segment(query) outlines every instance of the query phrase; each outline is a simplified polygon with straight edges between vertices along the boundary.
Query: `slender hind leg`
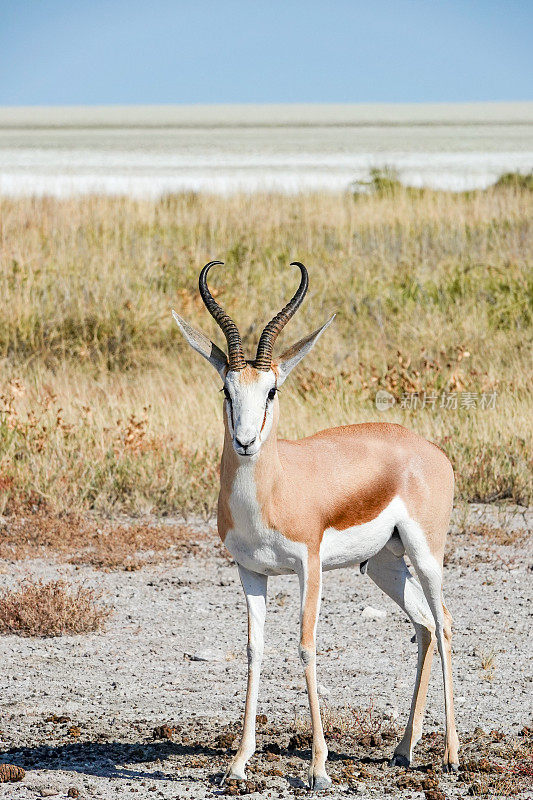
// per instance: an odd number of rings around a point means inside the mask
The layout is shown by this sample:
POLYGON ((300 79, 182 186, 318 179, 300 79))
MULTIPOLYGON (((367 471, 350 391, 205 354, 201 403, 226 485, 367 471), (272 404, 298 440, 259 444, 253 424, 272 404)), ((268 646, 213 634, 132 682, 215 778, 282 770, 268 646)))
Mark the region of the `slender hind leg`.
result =
POLYGON ((444 603, 442 603, 444 618, 444 646, 445 658, 443 662, 443 669, 446 673, 449 686, 449 706, 447 705, 447 718, 449 713, 451 723, 451 730, 447 719, 447 731, 451 732, 451 736, 447 735, 445 751, 443 761, 445 768, 451 771, 457 771, 459 762, 458 756, 459 742, 455 727, 452 666, 451 655, 452 629, 452 618, 444 603))
POLYGON ((371 579, 405 611, 415 628, 418 651, 418 657, 416 677, 408 722, 402 739, 395 749, 391 764, 402 766, 410 766, 414 747, 421 737, 424 712, 435 645, 434 625, 433 618, 420 584, 410 573, 402 556, 396 556, 385 548, 368 562, 367 572, 371 579))
POLYGON ((223 780, 227 778, 242 780, 246 780, 245 767, 247 762, 255 751, 255 735, 256 715, 260 670, 264 644, 264 625, 266 614, 267 577, 249 570, 238 564, 239 573, 246 599, 248 612, 248 644, 247 648, 248 662, 248 677, 243 732, 239 748, 230 765, 223 780))
POLYGON ((442 566, 431 553, 422 529, 414 520, 406 520, 399 525, 400 535, 409 557, 415 569, 435 622, 435 632, 442 668, 445 704, 446 732, 446 743, 443 764, 445 770, 457 771, 459 766, 458 755, 458 738, 455 725, 453 695, 453 686, 451 662, 451 618, 442 600, 442 566))

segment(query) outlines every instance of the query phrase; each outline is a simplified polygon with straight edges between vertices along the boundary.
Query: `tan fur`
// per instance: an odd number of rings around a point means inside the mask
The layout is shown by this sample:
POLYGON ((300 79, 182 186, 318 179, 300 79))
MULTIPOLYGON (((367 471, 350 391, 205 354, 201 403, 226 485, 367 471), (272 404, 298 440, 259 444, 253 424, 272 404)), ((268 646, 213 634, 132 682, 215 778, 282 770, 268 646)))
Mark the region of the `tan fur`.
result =
POLYGON ((355 563, 365 564, 370 577, 407 613, 414 625, 419 643, 417 677, 407 729, 393 756, 392 764, 408 765, 422 729, 422 721, 435 642, 441 655, 445 701, 446 731, 445 768, 458 768, 458 741, 454 720, 451 663, 451 618, 442 601, 442 564, 453 499, 454 477, 450 462, 439 448, 401 426, 387 423, 370 423, 327 429, 298 441, 278 440, 279 401, 275 392, 334 318, 287 350, 271 371, 260 372, 249 361, 242 370, 229 373, 224 355, 174 313, 177 323, 192 347, 208 359, 225 381, 226 404, 224 445, 221 463, 217 529, 236 559, 248 607, 248 679, 243 736, 225 776, 245 780, 245 765, 255 750, 255 721, 264 635, 268 576, 294 570, 298 574, 301 595, 300 656, 305 673, 313 733, 312 754, 309 769, 309 786, 321 790, 332 785, 326 771, 327 750, 320 713, 316 674, 316 627, 321 603, 322 570, 355 563), (347 558, 342 549, 352 537, 342 532, 354 528, 364 532, 360 549, 347 558), (323 556, 331 547, 343 557, 336 561, 323 556), (405 551, 417 573, 418 582, 405 564, 405 551))
POLYGON ((258 373, 259 371, 248 361, 246 367, 239 372, 240 383, 244 384, 248 384, 252 383, 257 380, 258 373))
POLYGON ((304 648, 313 646, 315 634, 316 613, 320 603, 319 593, 321 584, 321 578, 320 574, 321 568, 318 552, 314 553, 309 553, 308 560, 307 591, 304 603, 300 645, 304 648))
MULTIPOLYGON (((277 440, 276 434, 280 406, 276 397, 274 423, 268 440, 263 444, 255 465, 255 481, 264 523, 292 540, 305 543, 312 552, 318 552, 324 530, 331 527, 340 530, 375 519, 396 495, 403 499, 412 516, 426 533, 432 554, 442 562, 444 546, 442 531, 449 516, 453 499, 453 471, 447 458, 440 449, 416 434, 396 424, 382 423, 366 423, 329 429, 297 441, 277 440)), ((225 438, 221 469, 221 490, 219 498, 219 532, 223 541, 231 525, 229 498, 238 461, 225 421, 225 438)))
MULTIPOLYGON (((327 749, 320 714, 316 678, 316 632, 321 590, 321 569, 320 549, 325 529, 341 531, 375 520, 397 496, 404 502, 411 519, 419 524, 433 557, 442 565, 445 541, 453 502, 454 478, 450 462, 438 447, 399 425, 386 423, 367 423, 328 429, 297 441, 278 440, 279 403, 277 395, 274 400, 272 426, 253 463, 253 481, 257 501, 264 526, 307 548, 307 565, 302 602, 300 650, 305 673, 313 731, 313 748, 309 776, 310 787, 330 785, 326 770, 327 749)), ((395 757, 410 760, 413 747, 420 735, 436 638, 429 628, 418 625, 417 633, 420 637, 419 666, 409 722, 402 740, 395 751, 395 757)), ((235 451, 225 413, 225 436, 221 467, 221 486, 218 505, 218 529, 223 542, 233 525, 230 503, 234 481, 240 460, 235 451)), ((445 644, 441 651, 445 676, 446 734, 445 766, 458 764, 458 744, 453 711, 453 688, 451 674, 451 619, 443 604, 445 644)), ((256 695, 254 667, 250 666, 243 738, 230 770, 241 771, 252 749, 256 695)), ((240 381, 249 384, 258 378, 257 370, 248 364, 240 374, 240 381)))
POLYGON ((435 650, 436 640, 434 633, 427 629, 421 628, 418 633, 422 640, 419 644, 422 649, 422 665, 414 689, 409 723, 403 737, 396 750, 410 755, 413 747, 421 736, 424 711, 426 703, 432 664, 435 650))

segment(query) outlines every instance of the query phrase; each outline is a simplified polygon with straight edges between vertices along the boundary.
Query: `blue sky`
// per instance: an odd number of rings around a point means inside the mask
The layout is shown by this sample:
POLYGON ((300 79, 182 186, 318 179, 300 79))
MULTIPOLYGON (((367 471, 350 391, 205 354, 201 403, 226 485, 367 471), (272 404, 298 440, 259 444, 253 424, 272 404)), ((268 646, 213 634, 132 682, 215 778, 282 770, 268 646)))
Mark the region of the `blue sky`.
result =
POLYGON ((532 100, 533 58, 532 54, 533 4, 530 0, 364 0, 317 2, 313 0, 194 0, 84 0, 0 0, 0 105, 329 102, 438 102, 532 100))

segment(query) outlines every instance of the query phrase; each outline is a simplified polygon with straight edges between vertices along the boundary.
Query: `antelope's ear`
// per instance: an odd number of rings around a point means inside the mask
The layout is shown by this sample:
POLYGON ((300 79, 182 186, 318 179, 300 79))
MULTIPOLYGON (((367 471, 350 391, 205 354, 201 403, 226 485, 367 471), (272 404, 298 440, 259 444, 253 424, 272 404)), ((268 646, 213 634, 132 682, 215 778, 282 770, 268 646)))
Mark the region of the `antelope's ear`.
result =
POLYGON ((191 326, 172 309, 172 314, 181 332, 191 347, 203 356, 217 371, 222 378, 224 378, 228 363, 225 353, 204 334, 191 326))
POLYGON ((278 361, 279 376, 277 385, 281 385, 292 370, 310 351, 318 339, 335 318, 335 313, 323 326, 307 336, 298 341, 282 354, 278 361))

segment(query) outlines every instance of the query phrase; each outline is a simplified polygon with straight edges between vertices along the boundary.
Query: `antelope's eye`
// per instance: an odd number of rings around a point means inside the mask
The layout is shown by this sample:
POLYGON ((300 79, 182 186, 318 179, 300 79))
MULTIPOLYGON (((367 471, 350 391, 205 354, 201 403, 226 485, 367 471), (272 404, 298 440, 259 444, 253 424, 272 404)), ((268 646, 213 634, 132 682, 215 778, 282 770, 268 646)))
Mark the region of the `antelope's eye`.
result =
POLYGON ((231 401, 231 398, 228 390, 225 385, 223 388, 224 395, 226 399, 226 400, 231 401))
POLYGON ((273 387, 268 393, 268 398, 271 402, 274 398, 277 390, 276 387, 273 387))

